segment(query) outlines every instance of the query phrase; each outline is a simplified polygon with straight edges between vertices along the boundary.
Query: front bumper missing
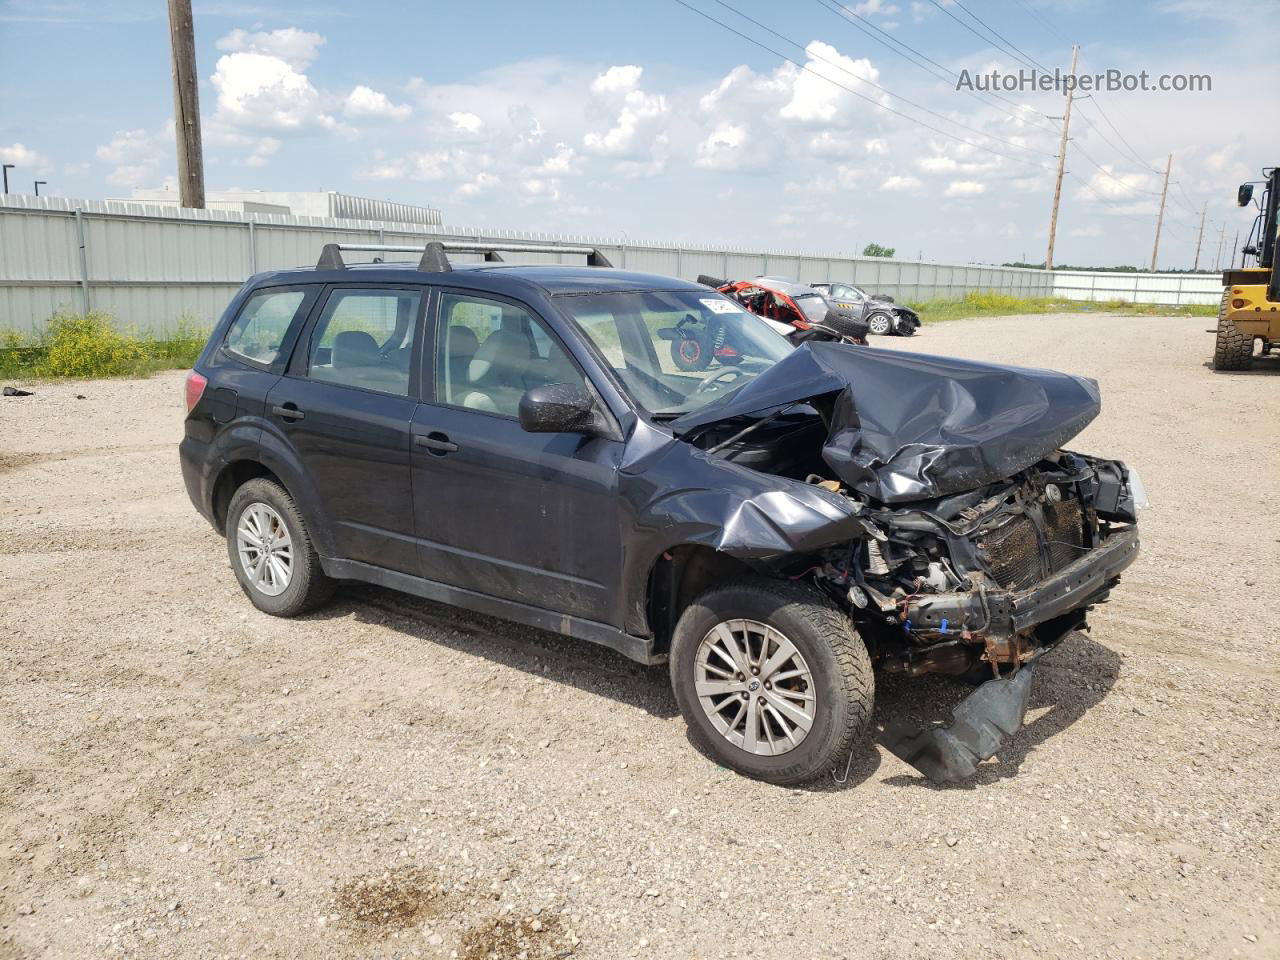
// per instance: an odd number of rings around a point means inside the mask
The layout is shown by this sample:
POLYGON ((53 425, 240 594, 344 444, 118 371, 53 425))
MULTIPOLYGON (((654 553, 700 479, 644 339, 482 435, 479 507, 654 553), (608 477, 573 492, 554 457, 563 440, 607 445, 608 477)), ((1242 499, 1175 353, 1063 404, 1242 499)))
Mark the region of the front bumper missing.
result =
POLYGON ((924 774, 934 783, 950 783, 972 776, 981 762, 995 755, 1006 740, 1022 726, 1029 704, 1034 667, 1028 664, 1007 679, 990 679, 954 708, 951 726, 912 731, 904 724, 891 724, 880 740, 895 755, 924 774))
MULTIPOLYGON (((1014 638, 1054 620, 1060 628, 1071 614, 1105 597, 1118 575, 1135 560, 1140 549, 1136 526, 1114 532, 1102 545, 1024 592, 980 590, 922 598, 908 605, 913 638, 953 638, 957 632, 990 642, 1014 638)), ((916 730, 899 721, 890 725, 880 739, 887 749, 936 783, 950 783, 972 776, 980 763, 995 755, 1008 738, 1020 730, 1028 708, 1034 668, 1029 662, 1016 668, 1018 643, 1013 644, 1016 673, 1007 678, 988 680, 955 708, 951 725, 916 730)), ((1033 657, 1042 647, 1029 651, 1033 657)))
POLYGON ((1130 527, 1113 532, 1102 544, 1032 587, 1019 591, 996 590, 981 588, 959 593, 926 595, 915 598, 906 606, 905 617, 914 639, 954 639, 957 634, 968 633, 976 637, 1009 638, 1063 614, 1095 602, 1105 596, 1115 578, 1137 558, 1139 547, 1137 527, 1130 527))

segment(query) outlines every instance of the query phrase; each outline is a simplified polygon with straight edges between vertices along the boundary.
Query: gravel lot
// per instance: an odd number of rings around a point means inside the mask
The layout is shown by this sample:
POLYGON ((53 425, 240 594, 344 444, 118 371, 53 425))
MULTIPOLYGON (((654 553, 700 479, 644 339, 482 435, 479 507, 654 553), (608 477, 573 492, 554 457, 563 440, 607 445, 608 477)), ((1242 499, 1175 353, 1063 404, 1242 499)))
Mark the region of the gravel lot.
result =
MULTIPOLYGON (((970 784, 937 789, 887 752, 870 746, 854 760, 849 782, 790 791, 748 781, 718 768, 691 748, 662 669, 645 670, 607 651, 371 588, 347 588, 330 609, 294 622, 258 614, 235 585, 221 540, 190 507, 177 467, 181 373, 146 380, 37 385, 35 397, 0 400, 0 957, 830 957, 1280 957, 1280 750, 1276 749, 1280 622, 1280 363, 1237 375, 1209 371, 1210 320, 1066 315, 969 321, 927 328, 911 342, 876 340, 876 346, 984 357, 1093 375, 1103 383, 1104 412, 1074 446, 1139 466, 1155 506, 1143 516, 1145 554, 1081 637, 1040 663, 1029 726, 970 784)), ((967 691, 950 681, 886 679, 878 689, 877 721, 941 715, 967 691)))

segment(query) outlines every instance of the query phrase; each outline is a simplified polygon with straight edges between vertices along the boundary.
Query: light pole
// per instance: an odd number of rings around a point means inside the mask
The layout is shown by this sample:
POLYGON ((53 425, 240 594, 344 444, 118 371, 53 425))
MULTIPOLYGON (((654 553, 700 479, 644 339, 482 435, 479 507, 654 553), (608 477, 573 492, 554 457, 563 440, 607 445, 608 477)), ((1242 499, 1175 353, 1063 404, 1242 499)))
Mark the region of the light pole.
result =
POLYGON ((35 196, 39 197, 39 187, 42 185, 47 185, 47 181, 37 180, 34 183, 35 196))
POLYGON ((2 165, 3 167, 3 191, 6 195, 9 191, 8 188, 8 172, 10 169, 14 169, 15 165, 6 163, 2 165))

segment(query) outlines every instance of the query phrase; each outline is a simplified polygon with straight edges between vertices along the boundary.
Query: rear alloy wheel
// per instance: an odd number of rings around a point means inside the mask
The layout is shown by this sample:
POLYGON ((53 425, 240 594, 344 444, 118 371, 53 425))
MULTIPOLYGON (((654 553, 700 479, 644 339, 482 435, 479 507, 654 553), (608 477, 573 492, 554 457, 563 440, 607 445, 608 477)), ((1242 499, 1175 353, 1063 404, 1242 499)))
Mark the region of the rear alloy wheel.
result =
POLYGON ((324 573, 300 515, 291 497, 279 484, 268 478, 255 478, 238 487, 229 504, 225 530, 230 561, 242 589, 257 608, 272 615, 291 617, 315 608, 331 596, 335 584, 324 573))
POLYGON ((869 724, 874 696, 874 685, 868 653, 846 616, 820 593, 806 586, 760 579, 714 589, 702 595, 684 611, 673 634, 669 663, 675 696, 695 742, 716 761, 743 774, 779 785, 807 781, 835 769, 863 737, 869 724))
POLYGON ((867 318, 870 332, 877 335, 885 336, 890 335, 892 328, 892 321, 888 314, 882 313, 873 313, 867 318))

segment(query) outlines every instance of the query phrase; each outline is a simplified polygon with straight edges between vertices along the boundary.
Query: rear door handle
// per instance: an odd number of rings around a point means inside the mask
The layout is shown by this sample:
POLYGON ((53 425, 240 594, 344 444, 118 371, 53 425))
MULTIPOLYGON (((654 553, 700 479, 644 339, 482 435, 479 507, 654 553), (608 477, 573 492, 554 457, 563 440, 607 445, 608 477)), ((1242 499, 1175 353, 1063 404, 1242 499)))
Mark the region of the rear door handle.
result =
POLYGON ((282 405, 276 405, 272 407, 272 413, 277 416, 283 419, 296 421, 304 419, 305 415, 294 405, 290 403, 282 405))
POLYGON ((417 435, 414 439, 415 445, 426 449, 436 455, 442 455, 446 453, 455 452, 459 449, 458 444, 450 441, 447 435, 438 431, 425 435, 417 435))

